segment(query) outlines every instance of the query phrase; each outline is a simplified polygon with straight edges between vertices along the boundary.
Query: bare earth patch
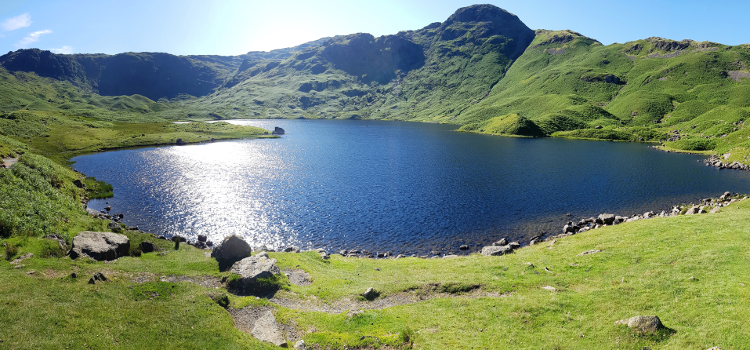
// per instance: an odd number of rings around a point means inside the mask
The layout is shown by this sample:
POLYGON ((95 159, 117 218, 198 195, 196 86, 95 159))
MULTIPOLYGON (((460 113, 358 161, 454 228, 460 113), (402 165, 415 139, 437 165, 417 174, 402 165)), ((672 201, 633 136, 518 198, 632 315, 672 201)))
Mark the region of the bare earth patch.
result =
POLYGON ((415 290, 406 292, 401 292, 391 295, 382 296, 370 301, 366 301, 350 298, 345 298, 331 302, 325 302, 314 296, 304 298, 297 298, 295 294, 285 293, 279 293, 268 301, 283 307, 304 311, 313 311, 329 313, 340 313, 350 310, 378 310, 390 307, 415 303, 437 298, 464 298, 471 299, 487 297, 500 298, 511 296, 511 292, 502 293, 494 292, 486 292, 479 288, 470 292, 458 294, 442 293, 433 292, 427 293, 415 290))

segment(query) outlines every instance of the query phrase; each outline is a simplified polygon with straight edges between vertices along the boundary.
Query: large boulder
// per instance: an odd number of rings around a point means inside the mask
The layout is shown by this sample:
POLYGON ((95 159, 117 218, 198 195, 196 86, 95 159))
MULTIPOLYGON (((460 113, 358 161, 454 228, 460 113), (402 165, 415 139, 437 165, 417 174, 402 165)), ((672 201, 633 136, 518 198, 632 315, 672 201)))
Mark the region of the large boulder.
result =
POLYGON ((486 246, 482 248, 481 254, 484 256, 497 256, 506 254, 510 253, 514 249, 509 245, 505 245, 507 246, 486 246))
POLYGON ((223 243, 218 247, 213 250, 211 256, 216 259, 219 264, 220 271, 225 271, 239 261, 250 256, 252 249, 243 239, 235 235, 233 235, 224 239, 223 243))
POLYGON ((72 248, 69 255, 73 259, 83 256, 87 256, 97 261, 106 260, 113 260, 123 256, 129 255, 130 245, 129 239, 124 235, 108 232, 95 232, 85 231, 80 233, 73 239, 72 248))

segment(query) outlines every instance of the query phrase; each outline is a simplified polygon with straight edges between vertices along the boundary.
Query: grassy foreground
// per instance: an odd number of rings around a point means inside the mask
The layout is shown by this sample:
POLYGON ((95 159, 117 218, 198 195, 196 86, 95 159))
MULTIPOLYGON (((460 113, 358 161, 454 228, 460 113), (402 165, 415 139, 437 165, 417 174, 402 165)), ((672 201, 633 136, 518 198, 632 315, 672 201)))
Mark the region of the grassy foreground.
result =
MULTIPOLYGON (((382 293, 370 304, 402 294, 418 294, 429 300, 354 314, 294 310, 274 305, 265 298, 230 296, 230 308, 272 306, 279 322, 294 325, 308 345, 317 344, 322 348, 367 347, 431 349, 533 348, 552 349, 632 349, 645 347, 663 349, 705 349, 715 346, 738 350, 750 343, 750 332, 744 325, 750 317, 750 249, 745 243, 750 237, 750 200, 723 209, 721 213, 644 220, 605 228, 517 250, 515 254, 499 257, 470 256, 448 259, 423 259, 411 258, 383 260, 344 258, 335 254, 325 262, 315 253, 269 253, 284 268, 300 268, 311 274, 314 284, 304 287, 292 285, 283 276, 276 297, 334 304, 345 299, 355 299, 370 286, 382 293), (671 331, 658 335, 640 334, 613 322, 638 315, 657 315, 671 331), (581 252, 596 249, 603 252, 578 257, 581 252)), ((44 239, 16 237, 2 241, 20 247, 14 256, 29 252, 36 254, 16 268, 6 261, 0 262, 0 325, 0 345, 12 349, 53 348, 272 348, 233 327, 233 317, 210 297, 227 291, 187 282, 157 282, 160 275, 223 277, 215 261, 196 249, 184 245, 175 252, 171 242, 158 241, 169 253, 161 256, 154 253, 120 259, 112 263, 73 261, 53 256, 45 258, 44 239), (89 277, 100 270, 113 281, 92 285, 86 284, 89 277), (150 282, 136 283, 138 276, 150 282), (77 280, 68 276, 77 271, 77 280)), ((144 240, 143 234, 128 233, 134 241, 144 240)))

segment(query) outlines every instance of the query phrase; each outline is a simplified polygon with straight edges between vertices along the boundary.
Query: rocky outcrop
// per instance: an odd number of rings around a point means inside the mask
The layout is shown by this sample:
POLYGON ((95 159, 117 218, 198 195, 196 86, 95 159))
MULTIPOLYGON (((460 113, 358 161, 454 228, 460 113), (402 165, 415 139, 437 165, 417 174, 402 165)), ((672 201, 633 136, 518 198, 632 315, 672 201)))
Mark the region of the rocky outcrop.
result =
POLYGON ((120 257, 129 255, 130 245, 129 239, 124 235, 108 232, 95 232, 85 231, 80 233, 73 239, 72 248, 69 253, 71 259, 76 259, 83 256, 87 256, 97 261, 108 260, 114 260, 120 257))
POLYGON ((245 258, 233 264, 229 271, 237 276, 231 279, 227 287, 231 292, 241 295, 255 295, 267 293, 273 291, 274 286, 267 285, 260 282, 260 279, 270 278, 276 275, 280 274, 280 270, 276 264, 276 260, 269 258, 266 252, 262 252, 257 255, 245 258))
POLYGON ((730 169, 739 170, 750 171, 750 166, 740 163, 736 161, 730 163, 722 162, 718 156, 714 155, 704 160, 705 165, 714 167, 720 169, 730 169))
POLYGON ((231 267, 237 262, 250 256, 252 251, 251 247, 243 239, 236 235, 232 235, 224 239, 223 243, 218 247, 213 250, 211 256, 216 259, 219 264, 220 271, 225 271, 231 267))

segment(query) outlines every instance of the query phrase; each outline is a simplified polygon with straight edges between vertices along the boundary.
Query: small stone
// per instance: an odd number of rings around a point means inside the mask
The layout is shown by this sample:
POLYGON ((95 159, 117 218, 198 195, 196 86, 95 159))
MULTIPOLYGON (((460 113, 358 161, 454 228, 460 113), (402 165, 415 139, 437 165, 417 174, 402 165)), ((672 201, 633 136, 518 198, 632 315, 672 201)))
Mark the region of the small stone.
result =
POLYGON ((556 292, 556 288, 546 285, 548 286, 542 286, 541 288, 549 291, 556 292))
POLYGON ((469 246, 467 245, 462 245, 458 248, 461 250, 468 250, 469 248, 469 246))
POLYGON ((589 251, 585 251, 577 255, 577 256, 581 256, 593 254, 598 253, 603 251, 599 250, 587 250, 589 251))
POLYGON ((297 350, 305 350, 307 349, 305 344, 304 340, 298 340, 294 345, 294 349, 297 350))

